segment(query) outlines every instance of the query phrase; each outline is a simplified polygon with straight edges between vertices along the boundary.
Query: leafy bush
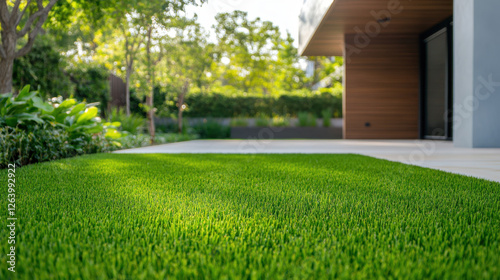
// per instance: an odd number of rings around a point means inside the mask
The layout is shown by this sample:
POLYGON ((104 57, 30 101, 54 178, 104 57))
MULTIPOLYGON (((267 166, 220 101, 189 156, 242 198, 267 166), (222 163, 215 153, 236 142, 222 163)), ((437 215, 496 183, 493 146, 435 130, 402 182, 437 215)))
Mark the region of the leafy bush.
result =
POLYGON ((322 111, 322 119, 323 127, 329 127, 331 126, 332 110, 329 108, 322 111))
POLYGON ((302 112, 298 114, 298 116, 299 126, 304 127, 313 127, 317 126, 316 119, 316 118, 313 114, 305 112, 302 112))
POLYGON ((232 120, 231 118, 230 126, 233 127, 247 127, 248 125, 248 120, 244 118, 233 118, 232 120))
POLYGON ((255 125, 258 127, 266 127, 270 125, 270 119, 265 115, 261 113, 261 114, 258 115, 255 121, 255 125))
POLYGON ((35 42, 31 51, 26 55, 15 59, 13 67, 13 86, 19 90, 25 85, 30 85, 34 88, 38 89, 41 97, 50 97, 59 95, 62 92, 67 93, 71 92, 73 85, 68 77, 64 72, 64 59, 59 52, 55 49, 55 45, 48 36, 39 36, 35 42))
POLYGON ((103 134, 87 135, 83 137, 71 138, 69 133, 65 130, 50 124, 44 124, 40 125, 34 125, 29 131, 18 128, 14 128, 10 127, 0 128, 0 141, 2 144, 0 155, 0 168, 6 168, 8 164, 14 163, 18 166, 76 156, 78 155, 105 152, 114 150, 118 147, 105 138, 103 134))
POLYGON ((147 123, 146 119, 141 116, 136 114, 132 114, 128 117, 123 109, 119 110, 112 110, 109 120, 111 122, 121 122, 121 127, 120 127, 122 131, 126 131, 132 134, 138 134, 143 133, 147 123))
POLYGON ((26 85, 31 85, 31 87, 37 89, 42 98, 54 97, 62 94, 64 98, 68 98, 73 95, 77 100, 85 100, 89 102, 100 102, 100 106, 101 112, 105 112, 110 99, 109 90, 109 72, 103 65, 84 63, 76 63, 72 67, 68 67, 64 61, 64 57, 58 52, 52 39, 48 36, 40 36, 35 42, 31 51, 26 55, 18 58, 14 61, 13 72, 13 83, 14 87, 19 89, 26 85))
POLYGON ((110 150, 112 145, 120 144, 112 141, 122 136, 116 129, 121 123, 102 123, 98 116, 98 109, 90 104, 80 103, 73 99, 52 98, 50 103, 44 101, 39 97, 37 92, 29 92, 29 86, 25 86, 15 98, 11 93, 0 95, 0 126, 3 127, 2 134, 2 143, 5 143, 0 151, 2 158, 0 165, 4 166, 8 163, 2 160, 10 160, 21 165, 26 164, 81 154, 99 152, 110 150))
MULTIPOLYGON (((121 145, 121 148, 126 149, 141 147, 150 146, 150 135, 142 134, 132 135, 134 134, 129 134, 117 140, 121 145)), ((174 143, 175 142, 185 141, 197 139, 197 135, 190 134, 186 134, 168 133, 164 134, 160 133, 155 135, 155 143, 158 144, 174 143)))
POLYGON ((100 106, 101 112, 106 112, 108 104, 110 100, 109 75, 109 71, 104 66, 95 64, 80 64, 75 67, 68 69, 68 73, 74 85, 74 97, 79 100, 84 100, 88 102, 99 102, 100 106))
POLYGON ((276 127, 285 127, 290 126, 290 120, 288 118, 279 116, 274 116, 271 122, 271 126, 276 127))
MULTIPOLYGON (((275 115, 284 116, 288 115, 297 117, 299 112, 313 112, 317 117, 321 117, 321 112, 326 109, 332 108, 333 112, 336 117, 342 117, 342 97, 328 92, 319 93, 289 92, 289 93, 273 96, 251 95, 245 95, 241 93, 237 95, 228 95, 220 93, 213 93, 209 94, 203 93, 196 93, 190 94, 186 97, 185 101, 189 109, 184 112, 184 117, 200 117, 229 118, 245 116, 254 117, 263 114, 269 117, 275 115)), ((176 115, 177 109, 175 100, 167 100, 165 110, 176 115)))
POLYGON ((219 123, 212 120, 206 120, 208 121, 197 124, 193 126, 192 127, 193 132, 197 134, 201 139, 225 139, 230 137, 231 130, 230 127, 219 124, 219 123))

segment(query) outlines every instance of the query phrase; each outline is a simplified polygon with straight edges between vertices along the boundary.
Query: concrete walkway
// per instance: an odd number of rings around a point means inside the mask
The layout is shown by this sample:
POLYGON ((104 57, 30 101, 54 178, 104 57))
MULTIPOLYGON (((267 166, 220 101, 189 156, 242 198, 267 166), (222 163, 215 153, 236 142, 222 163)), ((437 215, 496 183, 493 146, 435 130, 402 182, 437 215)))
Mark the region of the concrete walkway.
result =
POLYGON ((455 148, 451 142, 437 141, 407 140, 196 140, 134 149, 117 151, 116 153, 214 153, 237 154, 273 153, 284 154, 288 153, 315 154, 358 154, 436 169, 500 182, 500 149, 475 149, 455 148))

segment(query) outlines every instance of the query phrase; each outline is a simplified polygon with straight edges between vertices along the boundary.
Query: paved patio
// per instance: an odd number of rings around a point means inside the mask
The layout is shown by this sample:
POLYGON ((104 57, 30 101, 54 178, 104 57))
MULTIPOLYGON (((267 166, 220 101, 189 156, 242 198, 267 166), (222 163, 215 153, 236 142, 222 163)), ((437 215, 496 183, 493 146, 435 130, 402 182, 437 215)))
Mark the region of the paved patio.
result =
POLYGON ((500 149, 477 149, 455 148, 451 142, 439 141, 405 140, 197 140, 126 150, 122 150, 115 153, 217 153, 233 154, 276 153, 329 154, 360 154, 377 158, 406 163, 490 180, 500 182, 500 149))

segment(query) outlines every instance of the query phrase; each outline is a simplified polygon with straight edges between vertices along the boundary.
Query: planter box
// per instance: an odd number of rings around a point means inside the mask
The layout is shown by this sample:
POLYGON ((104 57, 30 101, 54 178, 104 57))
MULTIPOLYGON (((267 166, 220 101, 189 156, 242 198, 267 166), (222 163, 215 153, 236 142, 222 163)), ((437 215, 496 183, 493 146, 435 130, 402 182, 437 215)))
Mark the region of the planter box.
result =
POLYGON ((323 127, 231 127, 231 138, 234 139, 301 139, 343 139, 342 131, 342 127, 331 127, 327 128, 323 127))

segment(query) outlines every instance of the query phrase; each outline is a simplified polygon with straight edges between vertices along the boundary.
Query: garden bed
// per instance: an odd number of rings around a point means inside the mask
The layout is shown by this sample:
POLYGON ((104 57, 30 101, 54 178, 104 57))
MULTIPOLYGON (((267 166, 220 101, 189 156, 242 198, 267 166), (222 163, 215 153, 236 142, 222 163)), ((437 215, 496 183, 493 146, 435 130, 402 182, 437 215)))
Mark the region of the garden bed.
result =
POLYGON ((231 127, 231 138, 234 139, 342 139, 342 127, 331 127, 327 128, 323 127, 231 127))

